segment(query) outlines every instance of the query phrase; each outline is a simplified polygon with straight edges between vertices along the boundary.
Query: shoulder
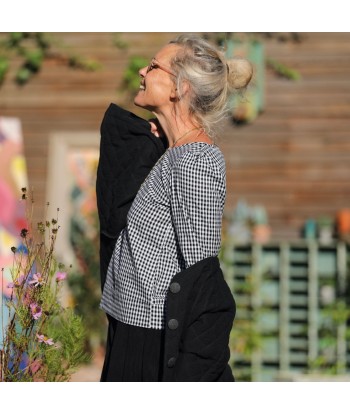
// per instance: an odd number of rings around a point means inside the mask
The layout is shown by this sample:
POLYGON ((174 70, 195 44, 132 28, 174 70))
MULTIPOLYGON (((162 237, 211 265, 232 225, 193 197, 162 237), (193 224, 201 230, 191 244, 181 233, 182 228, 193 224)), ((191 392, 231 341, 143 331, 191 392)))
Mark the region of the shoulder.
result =
POLYGON ((202 143, 191 143, 190 145, 186 145, 174 148, 172 151, 175 158, 173 166, 174 172, 179 174, 184 173, 191 173, 193 174, 203 172, 213 172, 219 175, 225 175, 225 160, 222 152, 217 146, 209 145, 202 143))

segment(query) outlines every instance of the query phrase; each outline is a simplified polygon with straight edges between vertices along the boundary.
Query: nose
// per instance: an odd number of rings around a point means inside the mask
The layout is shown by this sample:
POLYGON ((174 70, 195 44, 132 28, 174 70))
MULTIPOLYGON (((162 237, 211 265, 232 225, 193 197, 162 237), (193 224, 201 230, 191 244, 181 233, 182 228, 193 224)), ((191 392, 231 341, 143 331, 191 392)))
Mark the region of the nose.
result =
POLYGON ((144 66, 146 67, 141 68, 138 73, 139 73, 140 76, 144 78, 146 76, 147 72, 148 66, 144 66))

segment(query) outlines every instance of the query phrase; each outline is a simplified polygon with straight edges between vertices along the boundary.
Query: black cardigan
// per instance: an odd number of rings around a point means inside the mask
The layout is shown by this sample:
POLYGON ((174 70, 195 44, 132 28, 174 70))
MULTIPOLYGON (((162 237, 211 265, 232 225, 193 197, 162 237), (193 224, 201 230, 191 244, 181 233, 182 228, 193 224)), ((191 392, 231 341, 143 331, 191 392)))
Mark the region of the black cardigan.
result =
MULTIPOLYGON (((217 257, 207 257, 174 276, 169 287, 166 304, 166 318, 163 373, 163 381, 235 381, 228 363, 230 354, 228 345, 230 333, 236 312, 235 302, 228 286, 224 279, 217 257)), ((126 225, 127 213, 140 186, 156 162, 166 149, 167 140, 157 138, 151 133, 149 123, 112 103, 107 110, 101 125, 100 157, 98 166, 96 188, 98 211, 100 223, 100 255, 101 289, 104 285, 108 266, 119 233, 126 225)))
POLYGON ((235 316, 236 308, 234 299, 224 277, 217 257, 207 257, 177 274, 172 278, 167 297, 163 381, 235 381, 228 363, 230 356, 230 351, 228 346, 230 333, 235 316))

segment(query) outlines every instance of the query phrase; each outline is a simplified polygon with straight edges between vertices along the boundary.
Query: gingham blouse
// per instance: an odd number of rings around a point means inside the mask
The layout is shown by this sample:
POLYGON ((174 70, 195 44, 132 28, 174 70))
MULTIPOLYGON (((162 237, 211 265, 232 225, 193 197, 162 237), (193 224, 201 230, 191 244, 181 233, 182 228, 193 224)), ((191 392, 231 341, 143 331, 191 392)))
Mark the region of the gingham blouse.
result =
POLYGON ((166 299, 167 291, 173 276, 204 258, 218 255, 221 244, 221 234, 222 218, 226 194, 226 174, 224 157, 218 146, 200 142, 194 142, 175 147, 168 148, 152 169, 140 188, 127 215, 127 224, 118 237, 109 265, 105 284, 100 305, 101 309, 123 323, 147 328, 164 329, 166 299))

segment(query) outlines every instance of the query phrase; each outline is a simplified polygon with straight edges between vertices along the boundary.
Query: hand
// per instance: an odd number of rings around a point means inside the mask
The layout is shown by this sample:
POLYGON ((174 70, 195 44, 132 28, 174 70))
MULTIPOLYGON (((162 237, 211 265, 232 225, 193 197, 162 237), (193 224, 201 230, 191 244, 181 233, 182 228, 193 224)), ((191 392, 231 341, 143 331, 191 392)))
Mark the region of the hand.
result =
POLYGON ((157 118, 153 118, 149 120, 148 120, 150 124, 151 128, 151 132, 157 137, 164 137, 165 135, 163 130, 157 118))

